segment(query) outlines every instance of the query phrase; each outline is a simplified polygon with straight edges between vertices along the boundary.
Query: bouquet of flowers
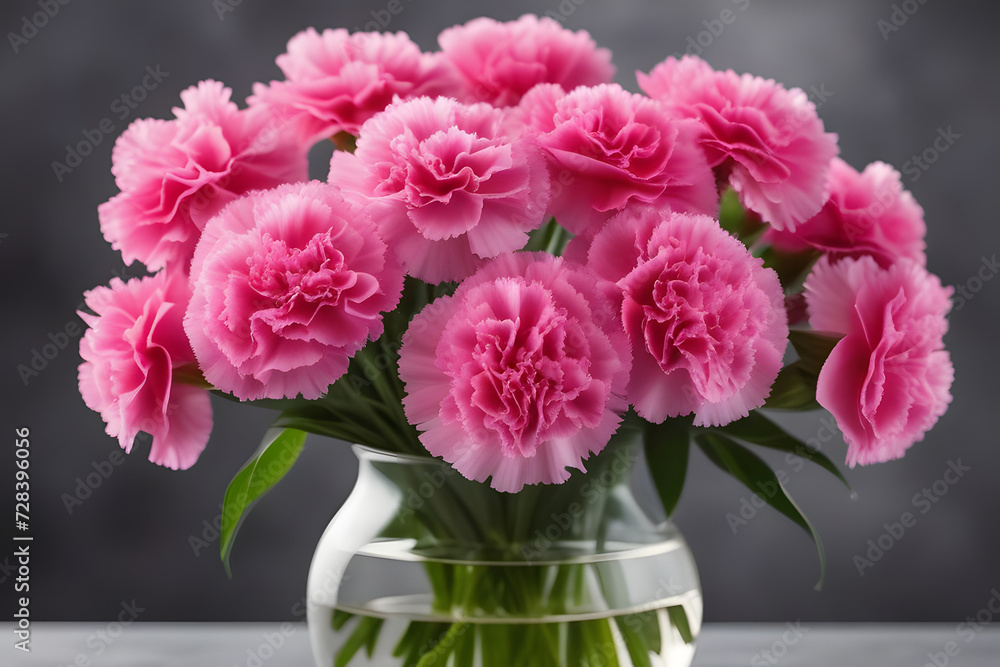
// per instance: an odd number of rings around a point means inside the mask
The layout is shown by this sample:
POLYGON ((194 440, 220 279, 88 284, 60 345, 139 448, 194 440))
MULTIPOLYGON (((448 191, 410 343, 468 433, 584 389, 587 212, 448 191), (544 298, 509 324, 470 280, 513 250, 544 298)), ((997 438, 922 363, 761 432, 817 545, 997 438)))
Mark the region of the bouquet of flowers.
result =
MULTIPOLYGON (((285 474, 311 431, 390 453, 442 459, 483 492, 539 502, 596 465, 607 443, 629 432, 639 438, 667 515, 678 504, 691 445, 753 490, 776 477, 753 446, 795 453, 843 477, 831 460, 785 432, 757 409, 831 411, 845 438, 849 466, 899 458, 933 426, 949 404, 953 369, 943 341, 951 291, 926 269, 923 212, 891 166, 878 161, 859 171, 838 158, 838 145, 803 92, 748 74, 715 70, 698 57, 669 58, 637 78, 641 95, 614 84, 610 52, 550 19, 528 15, 509 23, 480 18, 440 33, 440 52, 424 53, 404 34, 305 30, 276 58, 285 80, 256 85, 246 107, 238 108, 221 82, 204 81, 184 91, 172 120, 137 119, 115 142, 112 171, 121 192, 98 208, 102 233, 126 262, 141 261, 153 274, 88 291, 79 375, 80 393, 127 452, 141 430, 153 436, 149 460, 178 470, 192 466, 206 446, 213 423, 209 394, 279 410, 272 431, 226 492, 222 549, 227 560, 239 519, 251 503, 285 474), (308 180, 307 152, 326 139, 337 147, 324 178, 308 180)), ((812 532, 796 506, 779 485, 763 499, 812 532)), ((524 542, 501 530, 496 540, 518 553, 524 542)), ((355 652, 378 635, 378 626, 360 630, 355 652)), ((414 665, 431 651, 408 647, 414 665)))

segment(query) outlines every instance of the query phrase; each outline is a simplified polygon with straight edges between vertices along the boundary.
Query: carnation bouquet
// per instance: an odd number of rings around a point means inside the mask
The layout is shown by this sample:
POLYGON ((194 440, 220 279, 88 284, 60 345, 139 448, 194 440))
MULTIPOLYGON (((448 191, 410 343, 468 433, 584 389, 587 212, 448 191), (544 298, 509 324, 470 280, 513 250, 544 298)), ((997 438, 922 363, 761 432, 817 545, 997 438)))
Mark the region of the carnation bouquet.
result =
MULTIPOLYGON (((288 471, 311 432, 359 445, 370 455, 438 463, 456 474, 407 514, 386 517, 385 535, 464 547, 467 560, 424 563, 433 587, 434 620, 411 620, 391 642, 400 664, 542 664, 618 664, 594 648, 611 639, 621 645, 620 664, 662 664, 666 631, 690 644, 701 612, 677 603, 606 619, 544 624, 587 596, 614 598, 622 573, 605 567, 595 585, 582 564, 560 565, 540 579, 523 569, 549 516, 558 517, 599 473, 621 478, 614 452, 642 450, 666 516, 679 502, 692 445, 755 492, 771 484, 763 499, 811 533, 823 558, 820 540, 755 448, 777 449, 814 462, 844 480, 837 466, 759 411, 828 409, 843 433, 850 467, 900 458, 946 411, 954 371, 942 341, 951 291, 926 269, 923 212, 891 166, 876 162, 859 171, 837 157, 838 147, 803 91, 747 74, 716 70, 698 57, 668 58, 637 78, 641 94, 617 86, 609 52, 552 20, 528 15, 506 24, 483 17, 440 33, 440 52, 424 53, 405 35, 306 29, 277 60, 285 79, 257 85, 242 109, 220 82, 204 81, 184 91, 171 120, 137 119, 115 143, 112 172, 121 191, 98 209, 102 233, 127 262, 140 261, 152 274, 88 291, 79 380, 81 395, 127 452, 141 430, 153 436, 149 460, 179 470, 195 464, 212 431, 211 394, 277 411, 274 427, 225 493, 221 550, 226 566, 237 526, 249 506, 288 471), (336 147, 328 172, 310 181, 306 154, 316 142, 332 140, 336 147), (469 626, 485 609, 522 622, 469 626), (473 563, 483 553, 505 567, 490 571, 473 563)), ((381 639, 385 617, 332 606, 326 619, 343 640, 332 653, 336 665, 360 664, 381 639)), ((609 524, 584 518, 566 527, 579 545, 603 545, 609 524)), ((615 483, 589 487, 602 508, 614 505, 615 483)), ((400 480, 413 493, 421 479, 400 480)))

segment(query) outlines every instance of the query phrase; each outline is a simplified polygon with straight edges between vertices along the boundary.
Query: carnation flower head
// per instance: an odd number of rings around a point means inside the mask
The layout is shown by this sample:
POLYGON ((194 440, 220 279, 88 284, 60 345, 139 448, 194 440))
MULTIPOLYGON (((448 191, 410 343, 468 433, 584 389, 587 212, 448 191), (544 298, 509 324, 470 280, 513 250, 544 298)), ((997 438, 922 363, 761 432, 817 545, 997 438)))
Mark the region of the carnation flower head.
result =
POLYGON ((334 187, 316 181, 255 192, 232 203, 207 225, 192 262, 191 279, 194 290, 184 325, 207 381, 243 400, 289 397, 317 398, 347 370, 349 357, 383 330, 381 313, 394 308, 402 291, 402 270, 386 257, 386 248, 370 219, 360 210, 348 204, 334 187))
POLYGON ((78 371, 80 393, 88 407, 100 413, 106 424, 106 432, 117 439, 124 450, 129 453, 140 430, 153 436, 149 458, 152 462, 174 469, 186 469, 193 465, 207 444, 212 427, 212 411, 207 389, 184 382, 185 375, 196 375, 195 357, 181 324, 190 295, 186 277, 182 273, 162 272, 153 276, 131 279, 126 283, 115 277, 109 287, 98 287, 85 294, 85 303, 95 314, 79 312, 89 327, 80 342, 80 354, 84 360, 78 371))
POLYGON ((272 81, 269 85, 255 84, 254 93, 248 100, 251 106, 262 106, 270 109, 271 113, 299 120, 304 140, 310 142, 342 132, 357 135, 362 124, 390 104, 395 97, 407 98, 425 95, 455 95, 459 86, 458 77, 448 62, 438 54, 424 54, 406 33, 357 32, 353 34, 344 29, 328 29, 319 34, 313 27, 292 36, 286 51, 275 60, 287 79, 283 81, 272 81))
POLYGON ((817 401, 833 414, 848 446, 847 462, 851 467, 899 458, 933 426, 951 401, 950 389, 955 372, 943 342, 953 288, 942 286, 939 279, 913 260, 903 258, 884 269, 870 256, 833 261, 822 257, 804 284, 812 328, 844 334, 822 367, 817 384, 817 401))
POLYGON ((448 98, 420 98, 395 103, 364 125, 354 154, 336 152, 332 159, 329 180, 368 207, 383 236, 409 274, 432 283, 462 279, 472 274, 484 259, 524 247, 530 231, 543 224, 549 190, 548 174, 540 152, 527 136, 507 133, 502 112, 486 104, 465 105, 448 98))
POLYGON ((555 182, 549 209, 559 223, 576 234, 592 237, 608 219, 629 205, 649 204, 686 212, 712 213, 717 209, 718 197, 713 174, 696 143, 698 128, 694 121, 671 118, 660 104, 643 96, 630 93, 614 83, 592 87, 580 87, 567 94, 555 86, 539 86, 523 99, 519 115, 533 130, 546 156, 555 182))
POLYGON ((500 22, 488 17, 481 17, 443 31, 438 39, 443 54, 456 68, 464 81, 468 98, 502 107, 516 106, 524 94, 537 84, 556 83, 568 90, 580 86, 587 86, 610 82, 615 71, 609 50, 597 47, 587 31, 570 31, 551 18, 525 14, 516 21, 500 22))
POLYGON ((870 163, 861 174, 838 157, 833 159, 828 178, 829 199, 818 214, 800 225, 792 232, 769 231, 766 238, 777 247, 794 251, 812 247, 821 250, 832 259, 848 256, 870 255, 884 268, 889 268, 898 258, 905 257, 922 265, 926 264, 924 212, 910 192, 903 189, 899 172, 883 162, 870 163))
POLYGON ((633 367, 627 397, 641 417, 660 424, 667 418, 695 413, 695 425, 723 425, 742 417, 763 404, 779 371, 789 335, 782 290, 776 274, 751 255, 742 243, 724 231, 715 219, 702 215, 667 213, 648 207, 627 210, 612 220, 594 239, 589 251, 589 265, 606 283, 607 292, 617 298, 622 322, 632 347, 633 367))
POLYGON ((422 431, 421 441, 432 455, 442 457, 468 478, 483 481, 491 476, 493 488, 514 493, 527 484, 564 482, 570 476, 567 467, 583 468, 583 459, 602 450, 620 423, 630 362, 629 348, 608 301, 599 293, 594 278, 581 267, 544 253, 514 253, 495 258, 459 286, 454 296, 438 298, 414 318, 403 340, 399 368, 407 393, 403 402, 408 420, 422 431))
POLYGON ((134 121, 114 143, 112 173, 121 192, 98 208, 102 232, 113 248, 121 252, 126 265, 138 259, 153 271, 173 264, 186 271, 202 229, 210 218, 230 202, 249 191, 307 179, 307 147, 300 145, 290 128, 255 110, 240 110, 230 100, 231 90, 209 79, 180 93, 184 108, 174 108, 175 120, 141 119, 134 121))
POLYGON ((791 230, 820 211, 827 197, 826 179, 829 162, 839 151, 835 134, 825 132, 814 105, 800 88, 787 89, 773 81, 745 74, 740 76, 731 70, 718 72, 697 56, 687 55, 680 59, 669 57, 647 74, 637 73, 640 87, 650 96, 663 102, 678 116, 697 119, 704 129, 700 143, 720 181, 727 181, 737 191, 744 206, 760 215, 776 229, 791 230))

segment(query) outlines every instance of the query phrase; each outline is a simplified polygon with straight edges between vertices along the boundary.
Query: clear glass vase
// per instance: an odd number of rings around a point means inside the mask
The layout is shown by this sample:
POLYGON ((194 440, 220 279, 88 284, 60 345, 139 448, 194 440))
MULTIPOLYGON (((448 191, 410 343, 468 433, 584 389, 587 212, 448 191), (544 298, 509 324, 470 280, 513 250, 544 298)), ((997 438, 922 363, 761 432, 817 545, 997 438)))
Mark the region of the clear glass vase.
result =
POLYGON ((638 442, 618 437, 599 455, 587 461, 588 473, 575 473, 565 484, 530 486, 515 494, 500 493, 483 484, 467 480, 441 460, 390 454, 355 445, 360 465, 356 487, 323 535, 315 553, 308 580, 308 623, 317 666, 512 667, 690 665, 702 617, 701 588, 691 552, 672 522, 652 520, 632 493, 632 470, 642 451, 638 442))

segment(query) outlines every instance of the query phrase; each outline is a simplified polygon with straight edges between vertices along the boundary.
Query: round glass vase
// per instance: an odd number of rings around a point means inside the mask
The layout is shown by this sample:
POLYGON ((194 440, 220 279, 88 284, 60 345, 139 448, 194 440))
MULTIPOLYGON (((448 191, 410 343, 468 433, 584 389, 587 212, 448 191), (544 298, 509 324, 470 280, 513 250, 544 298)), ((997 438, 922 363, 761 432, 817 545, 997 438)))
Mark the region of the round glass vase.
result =
POLYGON ((356 486, 320 539, 308 578, 308 625, 317 667, 420 667, 601 666, 689 666, 702 619, 701 591, 692 553, 672 522, 654 520, 638 503, 632 488, 632 471, 643 450, 636 439, 616 438, 598 455, 587 460, 588 473, 575 472, 564 484, 527 486, 515 494, 497 492, 485 484, 467 480, 441 459, 390 454, 362 446, 353 446, 360 463, 356 486))

